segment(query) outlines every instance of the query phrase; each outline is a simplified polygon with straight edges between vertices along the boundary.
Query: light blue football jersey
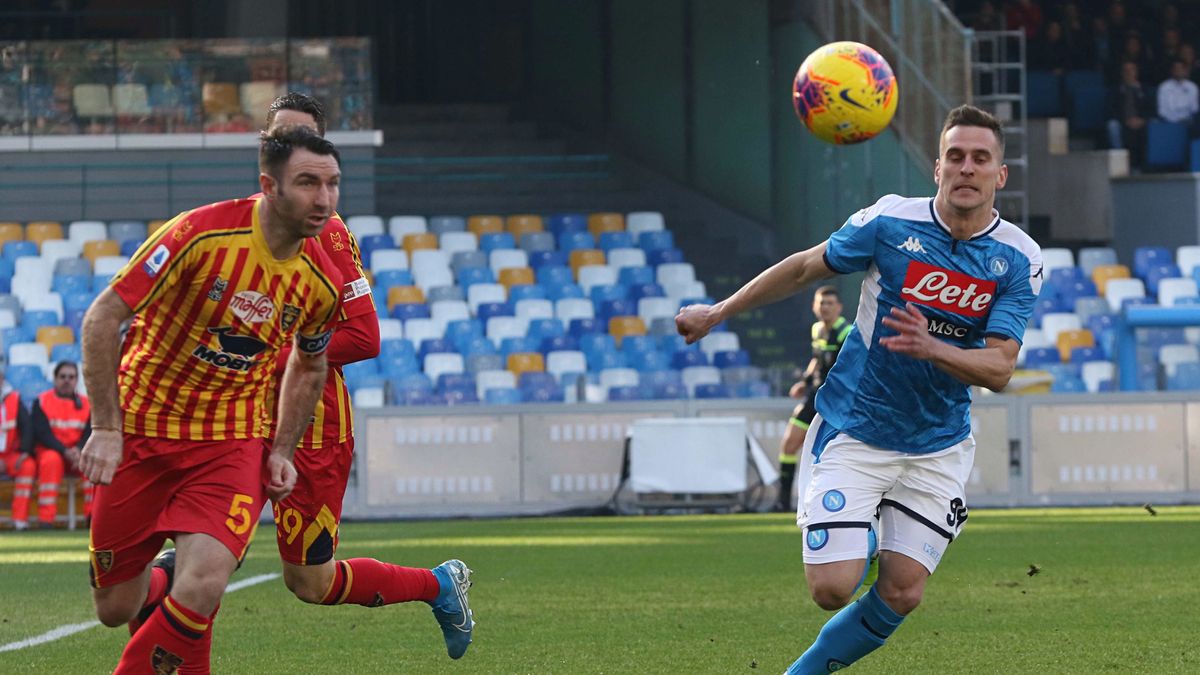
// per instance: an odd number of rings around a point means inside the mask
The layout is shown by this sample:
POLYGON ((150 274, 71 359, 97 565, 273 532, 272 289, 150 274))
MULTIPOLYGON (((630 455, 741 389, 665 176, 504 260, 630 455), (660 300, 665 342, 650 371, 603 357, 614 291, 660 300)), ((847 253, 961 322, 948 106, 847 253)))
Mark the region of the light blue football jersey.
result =
POLYGON ((887 194, 874 205, 851 216, 828 240, 824 264, 837 273, 865 272, 855 324, 816 399, 816 409, 829 425, 868 445, 920 455, 945 449, 969 436, 970 387, 926 361, 891 352, 877 342, 880 337, 897 334, 880 323, 893 309, 912 301, 929 320, 929 331, 940 339, 963 348, 983 348, 986 336, 994 336, 1021 341, 1042 283, 1041 249, 1028 235, 993 211, 994 222, 969 240, 956 241, 934 211, 933 198, 907 198, 887 194))

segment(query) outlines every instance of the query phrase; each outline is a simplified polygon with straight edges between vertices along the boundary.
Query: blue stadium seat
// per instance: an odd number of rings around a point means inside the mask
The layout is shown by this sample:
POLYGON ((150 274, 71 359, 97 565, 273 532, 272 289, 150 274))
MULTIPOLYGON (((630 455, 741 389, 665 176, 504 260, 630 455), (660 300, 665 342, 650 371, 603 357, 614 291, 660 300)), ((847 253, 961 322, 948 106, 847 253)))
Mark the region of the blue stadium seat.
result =
POLYGON ((15 272, 15 266, 13 261, 6 258, 0 257, 0 294, 6 294, 11 293, 11 282, 15 272))
POLYGON ((583 214, 573 213, 552 214, 547 218, 546 223, 547 229, 555 234, 556 236, 564 232, 587 232, 587 216, 583 214))
POLYGON ((633 301, 622 299, 603 300, 598 304, 596 312, 596 317, 601 320, 606 322, 613 317, 622 316, 637 316, 636 305, 633 301))
POLYGON ((722 384, 700 384, 695 387, 695 398, 703 399, 731 398, 731 393, 728 387, 722 384))
POLYGON ((492 405, 505 405, 522 403, 523 400, 519 389, 506 387, 494 387, 486 390, 484 394, 484 403, 492 405))
POLYGON ((415 355, 408 355, 403 357, 388 359, 380 358, 378 360, 380 368, 380 374, 389 380, 415 373, 420 372, 420 366, 415 355))
POLYGON ((589 352, 584 349, 589 372, 593 372, 597 373, 605 369, 626 367, 627 363, 623 355, 615 350, 601 350, 589 352))
POLYGON ((135 240, 121 240, 119 247, 120 255, 127 257, 132 257, 140 246, 142 242, 135 240))
POLYGON ((64 315, 63 324, 71 328, 77 336, 81 334, 82 321, 87 309, 85 308, 64 309, 64 315))
POLYGON ((379 302, 386 302, 386 290, 392 287, 399 286, 411 286, 415 284, 411 270, 392 270, 384 270, 374 273, 374 281, 376 286, 384 291, 379 302))
POLYGON ((654 268, 647 266, 633 266, 620 268, 618 272, 618 283, 627 286, 652 283, 656 281, 654 268))
MULTIPOLYGON (((641 372, 666 371, 671 369, 671 357, 663 352, 655 350, 649 351, 625 352, 626 360, 629 366, 641 372)), ((631 336, 625 339, 630 339, 631 336)))
POLYGON ((579 347, 585 354, 602 351, 618 352, 615 341, 612 335, 601 333, 588 333, 578 336, 579 347))
POLYGON ((566 335, 566 329, 561 320, 557 319, 541 318, 537 319, 532 319, 529 324, 528 335, 537 339, 540 341, 550 337, 558 337, 566 335))
POLYGON ((659 349, 668 354, 673 354, 678 351, 689 350, 699 350, 698 342, 688 346, 685 338, 676 332, 671 333, 657 337, 659 349))
POLYGON ((1195 391, 1200 390, 1200 363, 1192 362, 1185 362, 1177 364, 1175 373, 1167 377, 1167 389, 1171 391, 1195 391))
POLYGON ((1027 98, 1028 106, 1027 113, 1030 118, 1063 117, 1062 90, 1062 83, 1058 74, 1052 71, 1029 70, 1027 74, 1027 98))
POLYGON ((413 389, 429 392, 433 392, 433 382, 428 376, 421 372, 417 372, 399 377, 389 381, 393 388, 402 390, 413 389))
POLYGON ((359 245, 362 261, 369 266, 372 253, 377 250, 392 249, 397 249, 396 243, 390 235, 386 234, 374 234, 365 236, 359 239, 359 245))
POLYGON ((58 316, 54 311, 37 310, 33 311, 26 311, 22 314, 20 325, 31 335, 36 336, 38 328, 49 326, 55 326, 60 325, 58 316))
POLYGON ((1160 264, 1152 266, 1148 271, 1144 280, 1148 291, 1157 297, 1159 290, 1159 284, 1162 280, 1182 277, 1182 273, 1179 267, 1173 263, 1167 264, 1160 264))
POLYGON ((679 400, 688 398, 688 392, 686 386, 681 383, 668 383, 655 388, 655 398, 659 400, 679 400))
POLYGON ((1145 166, 1151 169, 1182 169, 1187 163, 1188 137, 1188 128, 1185 124, 1168 122, 1158 119, 1150 119, 1147 126, 1145 166))
POLYGON ((671 364, 673 368, 681 370, 688 367, 695 366, 706 366, 710 364, 706 353, 698 349, 687 349, 689 350, 676 351, 671 357, 671 364))
POLYGON ((478 307, 476 313, 478 319, 483 322, 486 327, 487 319, 498 316, 514 316, 513 307, 507 303, 481 303, 478 307))
POLYGON ((1070 363, 1082 363, 1090 361, 1101 361, 1106 360, 1102 350, 1098 347, 1076 347, 1071 349, 1070 358, 1070 363))
POLYGON ((400 303, 393 306, 390 312, 390 317, 402 320, 407 320, 417 318, 431 318, 430 309, 428 305, 423 303, 400 303))
POLYGON ((476 390, 472 389, 452 389, 442 393, 441 395, 446 405, 450 406, 463 405, 475 405, 480 403, 476 390))
POLYGON ((18 390, 21 401, 29 409, 40 395, 52 387, 51 383, 43 379, 44 380, 31 380, 15 388, 18 390))
POLYGON ((1080 298, 1085 297, 1096 297, 1098 293, 1094 282, 1089 279, 1082 279, 1069 282, 1066 285, 1059 288, 1059 297, 1064 307, 1064 311, 1072 311, 1076 301, 1080 298))
POLYGON ((445 338, 449 340, 461 351, 465 352, 464 345, 471 339, 485 336, 485 330, 483 322, 477 319, 459 319, 447 323, 445 334, 445 338))
POLYGON ((597 333, 607 333, 607 324, 595 318, 577 318, 570 321, 568 327, 568 334, 576 339, 580 339, 585 335, 597 333))
POLYGON ((1145 280, 1153 268, 1164 265, 1174 264, 1174 256, 1172 251, 1166 247, 1160 246, 1138 246, 1134 252, 1134 262, 1132 270, 1135 276, 1145 280))
POLYGON ((477 356, 484 356, 493 355, 503 361, 494 342, 485 336, 479 335, 465 338, 461 343, 455 343, 461 353, 463 353, 469 363, 471 359, 477 356))
POLYGON ((540 345, 540 340, 527 336, 522 337, 508 337, 502 339, 499 350, 500 354, 506 358, 513 353, 526 353, 537 352, 540 345))
POLYGON ((737 385, 734 391, 735 398, 769 398, 771 393, 769 384, 761 381, 747 381, 737 385))
POLYGON ((607 253, 613 249, 622 248, 632 248, 634 243, 632 235, 626 231, 613 231, 611 232, 601 232, 599 239, 599 247, 607 253))
POLYGON ((646 335, 629 335, 624 337, 620 350, 628 355, 635 352, 641 352, 658 351, 656 339, 652 336, 646 335))
POLYGON ((414 346, 410 340, 399 338, 383 339, 380 344, 380 351, 379 360, 384 361, 416 357, 416 351, 414 346))
POLYGON ((544 287, 532 284, 520 284, 509 287, 509 301, 514 304, 521 300, 530 299, 546 299, 546 291, 544 287))
POLYGON ((436 215, 428 218, 428 232, 438 235, 449 232, 461 232, 466 231, 466 220, 464 217, 455 215, 436 215))
POLYGON ((652 251, 675 249, 672 233, 668 230, 644 231, 638 235, 637 246, 648 253, 652 251))
POLYGON ((518 388, 524 390, 540 387, 551 387, 558 386, 553 373, 528 371, 520 374, 518 378, 518 388))
POLYGON ((84 290, 74 291, 62 294, 63 306, 64 312, 74 309, 81 309, 85 310, 90 307, 97 295, 94 291, 86 289, 84 290))
POLYGON ((114 275, 104 274, 95 274, 92 278, 92 290, 98 293, 108 287, 114 275))
POLYGON ((460 270, 473 267, 489 267, 488 255, 482 251, 476 250, 467 250, 463 251, 455 251, 451 256, 450 265, 452 270, 456 273, 460 270))
POLYGON ((1043 297, 1039 296, 1035 301, 1034 307, 1031 319, 1033 325, 1037 327, 1041 327, 1042 317, 1047 314, 1059 313, 1065 311, 1056 297, 1043 297))
POLYGON ((1087 389, 1085 384, 1081 378, 1073 376, 1067 376, 1065 377, 1058 377, 1054 379, 1051 385, 1051 392, 1056 393, 1086 393, 1087 389))
POLYGON ((564 285, 574 283, 574 278, 571 270, 568 266, 562 265, 548 265, 535 269, 535 278, 538 283, 547 286, 564 285))
POLYGON ((536 271, 543 267, 554 266, 567 266, 569 262, 567 254, 561 251, 553 250, 549 251, 538 251, 530 252, 528 256, 529 266, 536 271))
POLYGON ((619 300, 625 300, 628 296, 628 289, 620 284, 613 284, 609 285, 598 285, 591 287, 589 295, 591 300, 598 308, 604 301, 619 300))
POLYGON ((1184 329, 1176 327, 1148 327, 1135 330, 1136 341, 1138 345, 1149 347, 1156 351, 1161 347, 1166 345, 1183 344, 1187 342, 1184 329))
POLYGON ((746 350, 737 350, 733 351, 724 351, 713 353, 713 365, 719 368, 739 367, 752 365, 749 354, 746 350))
POLYGON ((1056 347, 1047 347, 1045 348, 1032 348, 1027 351, 1025 358, 1025 367, 1031 369, 1039 369, 1046 366, 1053 365, 1061 363, 1060 355, 1056 347))
POLYGON ((673 248, 669 249, 656 249, 647 252, 647 260, 648 264, 656 266, 667 263, 679 263, 684 262, 684 256, 681 250, 673 248))
POLYGON ((479 241, 479 249, 489 253, 495 250, 516 248, 515 240, 512 234, 507 232, 501 232, 497 233, 486 233, 480 236, 479 241))
POLYGON ((487 267, 468 267, 457 270, 456 280, 459 286, 466 288, 474 284, 481 283, 495 283, 495 278, 492 270, 487 267))
POLYGON ((552 387, 536 387, 521 390, 521 395, 524 402, 531 403, 540 403, 563 402, 564 398, 564 391, 560 386, 556 385, 552 387))
POLYGON ((541 285, 544 291, 546 299, 554 301, 566 298, 581 298, 585 297, 583 290, 580 286, 574 283, 567 283, 560 285, 541 285))
POLYGON ((452 343, 444 338, 430 338, 422 341, 418 349, 418 359, 423 363, 428 355, 434 353, 458 353, 458 351, 452 343))
MULTIPOLYGON (((1072 267, 1056 268, 1051 270, 1046 281, 1056 287, 1062 287, 1076 280, 1083 280, 1087 278, 1082 269, 1076 265, 1072 267)), ((1046 285, 1047 284, 1043 284, 1043 292, 1046 285)))
POLYGON ((438 376, 435 388, 436 392, 443 393, 453 390, 463 390, 468 389, 474 394, 476 387, 475 378, 471 375, 463 373, 443 373, 438 376))
POLYGON ((595 240, 591 234, 586 231, 576 231, 564 232, 558 235, 558 246, 559 250, 568 255, 572 251, 582 249, 592 249, 596 248, 596 244, 595 240))
POLYGON ((1102 83, 1082 85, 1068 95, 1071 108, 1068 118, 1071 131, 1093 132, 1102 129, 1106 123, 1108 89, 1102 83))
POLYGON ((75 343, 71 344, 57 344, 52 347, 50 355, 50 362, 55 363, 63 361, 72 361, 78 363, 82 360, 81 348, 79 344, 75 343))
POLYGON ((20 325, 12 327, 0 329, 0 346, 6 347, 13 344, 24 342, 30 342, 34 341, 35 336, 23 327, 20 325))
POLYGON ((638 386, 619 386, 608 389, 608 401, 612 402, 635 401, 644 400, 642 389, 638 386))
POLYGON ((434 401, 430 390, 420 389, 406 388, 408 389, 393 389, 392 394, 392 404, 403 406, 421 406, 432 405, 434 401))
POLYGON ((51 291, 61 294, 84 291, 90 291, 91 283, 91 275, 55 275, 52 280, 52 284, 51 291))
POLYGON ((39 255, 38 245, 32 241, 20 240, 5 242, 2 251, 3 257, 14 262, 17 258, 31 256, 35 257, 39 255))
POLYGON ((46 382, 45 374, 40 366, 29 364, 18 364, 8 366, 5 376, 7 381, 16 389, 20 389, 28 383, 35 382, 40 384, 46 382))
POLYGON ((531 255, 535 252, 554 252, 556 248, 556 242, 555 235, 550 232, 527 232, 520 237, 519 242, 520 248, 524 250, 531 255))
POLYGON ((574 351, 579 349, 579 344, 577 338, 567 335, 561 336, 550 336, 542 338, 538 351, 544 354, 554 351, 574 351))
POLYGON ((628 289, 628 298, 635 302, 646 297, 665 297, 665 290, 658 283, 646 283, 630 286, 628 289))

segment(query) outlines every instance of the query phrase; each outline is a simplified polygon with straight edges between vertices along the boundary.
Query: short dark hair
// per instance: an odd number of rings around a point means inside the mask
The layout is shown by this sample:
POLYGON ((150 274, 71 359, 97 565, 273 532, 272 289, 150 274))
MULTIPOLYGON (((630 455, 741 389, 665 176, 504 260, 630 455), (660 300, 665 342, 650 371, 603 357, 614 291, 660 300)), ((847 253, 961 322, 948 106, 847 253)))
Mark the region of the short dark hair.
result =
POLYGON ((840 302, 840 295, 836 287, 832 285, 825 285, 818 288, 815 292, 815 297, 827 296, 832 296, 840 302))
POLYGON ((55 367, 53 373, 54 377, 57 377, 62 369, 65 367, 69 367, 75 370, 78 375, 78 368, 77 364, 73 361, 69 360, 65 360, 58 363, 55 367))
POLYGON ((326 132, 326 121, 322 106, 318 100, 306 94, 295 92, 288 92, 274 100, 269 107, 266 120, 268 129, 275 118, 278 111, 283 110, 290 110, 309 114, 316 122, 319 135, 324 136, 326 132))
POLYGON ((1002 156, 1005 148, 1005 138, 1002 124, 998 118, 984 110, 970 105, 962 105, 949 111, 944 123, 942 131, 942 136, 952 128, 958 126, 965 126, 980 127, 990 129, 996 137, 1002 156))
POLYGON ((319 155, 332 155, 340 167, 340 154, 332 143, 305 126, 289 125, 275 129, 269 133, 264 132, 260 138, 259 167, 261 172, 278 178, 278 172, 288 161, 296 148, 302 148, 319 155))

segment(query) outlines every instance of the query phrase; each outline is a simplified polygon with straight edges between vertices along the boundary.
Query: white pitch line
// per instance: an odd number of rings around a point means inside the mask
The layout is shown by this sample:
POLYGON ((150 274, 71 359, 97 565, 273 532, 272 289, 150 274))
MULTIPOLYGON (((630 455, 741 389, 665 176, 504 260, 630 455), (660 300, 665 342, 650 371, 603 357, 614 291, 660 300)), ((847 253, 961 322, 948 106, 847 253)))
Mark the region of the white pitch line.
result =
MULTIPOLYGON (((0 652, 14 651, 55 641, 100 625, 99 621, 93 620, 85 622, 60 626, 40 635, 0 646, 0 652)), ((227 594, 280 577, 279 573, 257 575, 229 584, 226 589, 227 594)))

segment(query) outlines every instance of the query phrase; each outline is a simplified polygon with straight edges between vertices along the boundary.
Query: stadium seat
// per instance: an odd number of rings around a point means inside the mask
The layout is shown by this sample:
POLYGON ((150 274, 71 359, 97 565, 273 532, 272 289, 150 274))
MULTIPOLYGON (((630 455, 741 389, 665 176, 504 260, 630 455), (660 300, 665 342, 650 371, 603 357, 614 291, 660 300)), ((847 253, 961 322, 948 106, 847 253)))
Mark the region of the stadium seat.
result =
POLYGON ((567 323, 568 335, 577 339, 581 339, 585 336, 591 334, 604 334, 607 324, 599 319, 595 318, 580 317, 571 319, 567 323))
MULTIPOLYGON (((516 248, 515 240, 512 235, 506 232, 498 232, 494 233, 486 233, 479 236, 479 246, 480 250, 490 253, 496 251, 512 249, 516 248)), ((517 249, 522 256, 527 256, 524 251, 517 249)), ((493 269, 497 266, 493 264, 493 269)))
POLYGON ((431 319, 442 324, 447 326, 451 321, 470 320, 470 315, 469 308, 466 302, 461 300, 440 300, 442 301, 431 302, 430 307, 431 319))
POLYGON ((515 316, 529 321, 538 320, 554 320, 554 305, 551 301, 543 299, 534 299, 529 299, 517 300, 513 303, 515 316))
POLYGON ((1107 265, 1115 265, 1119 263, 1114 249, 1106 247, 1086 247, 1080 249, 1078 261, 1079 266, 1087 277, 1094 279, 1093 273, 1096 267, 1107 265))
POLYGON ((445 324, 434 320, 430 317, 415 317, 404 321, 404 337, 413 343, 417 350, 418 356, 422 360, 426 354, 432 351, 449 351, 453 346, 447 340, 445 344, 440 342, 430 345, 426 343, 442 340, 445 333, 445 324))
POLYGON ((1118 264, 1109 264, 1107 265, 1098 265, 1092 269, 1091 275, 1098 291, 1102 296, 1107 296, 1107 286, 1109 281, 1113 279, 1126 279, 1130 278, 1130 271, 1128 267, 1118 264))
POLYGON ((423 216, 411 215, 397 215, 389 218, 387 228, 387 233, 392 237, 394 241, 399 243, 403 241, 403 237, 409 234, 415 234, 424 233, 429 231, 427 219, 423 216))
POLYGON ((1177 364, 1174 374, 1168 374, 1167 381, 1167 389, 1173 391, 1196 391, 1200 390, 1200 363, 1196 362, 1182 362, 1177 364))
POLYGON ((484 252, 476 250, 470 251, 457 251, 451 255, 450 264, 451 269, 456 274, 462 270, 470 268, 489 268, 488 263, 488 256, 484 252))
POLYGON ((430 286, 426 291, 426 302, 429 303, 447 301, 465 301, 466 297, 461 287, 452 284, 452 280, 447 280, 447 285, 430 286))
POLYGON ((40 255, 44 260, 48 260, 52 263, 60 259, 81 257, 82 249, 82 245, 77 242, 65 239, 49 239, 42 242, 40 255))
POLYGON ((663 215, 658 212, 647 211, 643 212, 632 212, 626 215, 626 226, 628 231, 636 237, 641 233, 646 232, 663 230, 665 226, 663 215))
POLYGON ((1075 364, 1080 364, 1092 361, 1105 361, 1106 357, 1100 348, 1093 346, 1073 347, 1069 356, 1069 362, 1075 364))
POLYGON ((606 262, 605 254, 601 251, 597 249, 577 249, 570 252, 569 262, 572 269, 578 280, 579 270, 584 267, 593 265, 604 266, 606 262))
POLYGON ((451 255, 460 252, 478 250, 478 242, 476 237, 473 233, 467 232, 449 232, 439 235, 439 248, 451 255))
POLYGON ((408 303, 425 303, 425 298, 422 289, 416 286, 395 286, 388 289, 386 298, 389 311, 393 309, 397 304, 408 303))
POLYGON ((508 355, 506 361, 506 369, 519 378, 525 373, 536 372, 545 372, 545 367, 544 358, 540 352, 516 352, 508 355))
POLYGON ((559 234, 557 239, 559 250, 569 254, 573 251, 578 250, 588 250, 596 248, 596 239, 589 232, 583 231, 569 231, 559 234))
POLYGON ((714 366, 722 369, 734 367, 742 367, 751 365, 750 355, 747 351, 739 349, 739 350, 720 351, 712 354, 713 364, 714 366))
POLYGON ((1068 362, 1072 361, 1071 355, 1073 350, 1082 347, 1095 347, 1095 342, 1094 337, 1090 331, 1086 329, 1077 328, 1075 329, 1064 329, 1058 332, 1055 341, 1057 347, 1059 351, 1060 357, 1063 362, 1068 362))
POLYGON ((364 386, 355 391, 352 396, 353 405, 357 408, 379 408, 385 406, 385 388, 376 386, 364 386))
POLYGON ((502 285, 494 283, 474 283, 467 288, 467 299, 468 305, 474 314, 479 315, 479 307, 484 304, 504 304, 508 297, 507 289, 502 285))
POLYGON ((32 241, 21 240, 5 242, 2 249, 4 258, 13 261, 21 257, 37 257, 39 252, 37 244, 32 241))
POLYGON ((134 240, 127 240, 120 242, 119 255, 128 258, 132 258, 140 247, 141 246, 141 242, 134 240))
POLYGON ((1038 369, 1050 365, 1061 363, 1062 361, 1061 355, 1057 347, 1044 347, 1030 348, 1026 349, 1024 360, 1024 367, 1030 369, 1038 369))
POLYGON ((592 213, 588 216, 587 221, 588 231, 595 237, 599 238, 602 233, 607 232, 625 231, 624 216, 619 213, 601 212, 599 213, 592 213))
MULTIPOLYGON (((594 301, 598 300, 593 292, 597 287, 610 288, 616 286, 618 277, 617 270, 606 265, 586 265, 579 268, 577 272, 579 286, 594 301)), ((605 298, 610 299, 614 297, 625 297, 625 291, 624 287, 620 287, 620 296, 605 295, 605 298)))
POLYGON ((722 351, 731 351, 740 349, 740 343, 736 333, 728 332, 713 332, 699 341, 699 345, 701 350, 708 354, 710 357, 714 354, 722 351))
POLYGON ((1175 374, 1177 366, 1183 363, 1193 363, 1200 362, 1200 353, 1196 345, 1186 344, 1170 344, 1159 347, 1158 360, 1162 365, 1168 378, 1175 374))
POLYGON ((438 235, 446 232, 459 231, 467 231, 467 222, 465 218, 455 215, 439 215, 430 217, 427 224, 429 232, 438 235))
POLYGON ((373 215, 359 215, 344 219, 347 228, 361 244, 363 239, 368 236, 385 234, 384 222, 379 216, 373 215))
POLYGON ((503 218, 497 215, 472 215, 467 220, 467 230, 477 235, 482 242, 483 235, 487 234, 500 233, 504 231, 503 218))
POLYGON ((1192 298, 1200 294, 1197 283, 1193 278, 1171 278, 1160 280, 1157 293, 1159 304, 1163 306, 1174 306, 1179 299, 1192 298))
POLYGON ((459 374, 464 372, 464 362, 461 354, 450 352, 437 352, 427 354, 424 359, 423 373, 435 382, 444 374, 459 374))
POLYGON ((562 321, 569 326, 571 321, 575 319, 588 318, 595 318, 595 308, 593 304, 590 300, 579 298, 565 298, 555 302, 555 317, 562 321))
POLYGON ((632 401, 647 400, 653 396, 653 389, 646 390, 639 386, 621 385, 623 386, 614 386, 607 389, 606 396, 607 401, 612 402, 625 402, 632 401))
POLYGON ((373 273, 395 270, 409 270, 409 256, 405 251, 393 248, 375 249, 366 255, 368 266, 373 273))
POLYGON ((421 303, 399 303, 389 307, 388 313, 391 317, 405 321, 418 318, 429 318, 430 312, 428 305, 421 303))
POLYGON ((1064 117, 1065 109, 1062 99, 1062 86, 1061 77, 1056 71, 1030 70, 1027 74, 1026 87, 1027 85, 1028 116, 1034 118, 1057 117, 1064 117))
POLYGON ((456 373, 452 372, 446 372, 439 375, 435 381, 435 391, 444 394, 451 391, 462 390, 469 390, 472 394, 476 394, 476 383, 474 376, 461 372, 456 373))
POLYGON ((505 220, 505 230, 513 236, 515 240, 520 241, 524 235, 531 233, 539 233, 544 231, 544 224, 541 216, 530 214, 509 215, 505 220))
POLYGON ((393 340, 398 340, 403 338, 403 323, 400 319, 392 318, 379 319, 379 328, 381 344, 386 341, 393 340))
POLYGON ((1191 278, 1195 269, 1200 265, 1200 245, 1191 245, 1189 246, 1180 246, 1176 251, 1175 263, 1179 266, 1182 275, 1186 278, 1191 278))
POLYGON ((1160 282, 1171 279, 1181 279, 1181 273, 1179 269, 1174 263, 1151 266, 1143 278, 1146 287, 1150 295, 1158 296, 1160 282))
POLYGON ((438 249, 438 243, 437 235, 432 233, 414 233, 405 235, 402 241, 402 248, 408 253, 410 261, 412 260, 414 251, 421 250, 438 249))
POLYGON ((587 232, 587 216, 579 213, 560 213, 550 215, 545 222, 548 230, 556 235, 566 232, 587 232))
POLYGON ((36 334, 36 342, 42 345, 46 348, 48 353, 52 351, 55 346, 64 344, 73 345, 76 343, 76 337, 74 331, 69 327, 58 325, 52 326, 42 326, 37 329, 36 334))
POLYGON ((495 279, 493 271, 489 268, 485 267, 468 267, 457 270, 456 277, 458 285, 469 290, 470 287, 476 284, 495 284, 495 279))
POLYGON ((1114 312, 1120 312, 1124 302, 1128 300, 1141 300, 1145 298, 1145 291, 1144 284, 1141 279, 1115 278, 1107 281, 1105 296, 1114 312))
POLYGON ((475 374, 475 378, 477 394, 481 399, 486 399, 487 392, 491 389, 500 388, 515 389, 517 385, 517 376, 512 372, 508 370, 491 370, 489 371, 482 371, 475 374))
MULTIPOLYGON (((519 244, 520 248, 528 253, 532 254, 536 252, 552 252, 556 250, 556 242, 553 234, 549 232, 538 231, 524 233, 519 239, 519 244)), ((536 267, 533 262, 531 254, 530 265, 536 267)))
POLYGON ((511 292, 512 287, 518 285, 530 285, 535 283, 535 277, 532 269, 528 267, 507 266, 499 269, 498 282, 511 292))
POLYGON ((1054 377, 1051 386, 1051 393, 1087 393, 1087 387, 1081 378, 1072 374, 1065 374, 1054 377))
POLYGON ((98 258, 108 256, 120 256, 120 245, 116 241, 108 240, 94 240, 83 243, 82 248, 82 257, 87 260, 90 264, 94 264, 98 258))
POLYGON ((666 230, 641 232, 637 237, 637 246, 646 252, 675 250, 674 238, 671 232, 666 230))
POLYGON ((528 299, 547 299, 546 289, 540 285, 532 284, 515 284, 509 288, 509 294, 510 300, 514 303, 528 299))
POLYGON ((50 358, 50 362, 56 364, 65 361, 71 361, 79 364, 82 360, 81 346, 77 343, 58 343, 51 346, 50 358))
POLYGON ((16 365, 25 364, 38 366, 45 370, 49 363, 49 350, 42 344, 35 342, 21 342, 13 344, 5 344, 9 364, 16 365))
POLYGON ((115 274, 121 270, 128 262, 129 258, 122 256, 103 256, 96 259, 93 263, 93 270, 95 275, 100 276, 110 276, 115 274))
POLYGON ((1047 340, 1053 345, 1057 345, 1058 335, 1060 332, 1068 330, 1076 330, 1082 327, 1079 317, 1072 313, 1052 313, 1042 316, 1041 329, 1047 340))
MULTIPOLYGON (((505 315, 495 315, 485 318, 481 314, 480 318, 484 324, 486 337, 498 344, 505 338, 514 337, 525 337, 528 333, 528 320, 516 317, 510 313, 505 315)), ((487 308, 484 304, 480 309, 487 308)))
POLYGON ((614 316, 609 319, 608 326, 609 334, 613 336, 617 347, 621 347, 623 341, 626 336, 638 336, 646 334, 646 327, 642 319, 636 316, 614 316))
POLYGON ((1150 169, 1183 169, 1187 163, 1188 141, 1188 126, 1184 124, 1168 122, 1152 117, 1147 123, 1146 134, 1146 149, 1145 166, 1150 169))
POLYGON ((1068 119, 1069 127, 1073 132, 1095 132, 1100 130, 1104 127, 1107 117, 1107 106, 1108 88, 1102 84, 1088 83, 1068 92, 1070 108, 1068 119))
POLYGON ((583 352, 578 350, 556 350, 548 352, 545 356, 545 371, 559 378, 565 373, 581 373, 587 371, 587 365, 586 358, 583 352))
POLYGON ((1157 246, 1140 246, 1135 249, 1133 271, 1134 276, 1146 280, 1153 268, 1162 265, 1174 264, 1174 257, 1170 250, 1165 247, 1157 246))
POLYGON ((678 286, 696 281, 694 267, 689 263, 665 263, 658 266, 656 270, 656 281, 665 288, 669 287, 678 286))
POLYGON ((707 353, 699 350, 688 349, 684 350, 676 351, 671 355, 671 364, 673 368, 680 370, 692 367, 703 366, 708 366, 710 361, 707 353))
POLYGON ((645 268, 646 264, 646 257, 645 252, 640 249, 634 248, 614 248, 607 251, 607 264, 622 271, 626 268, 645 268))
POLYGON ((1082 363, 1081 378, 1085 384, 1087 391, 1094 393, 1100 391, 1101 382, 1106 380, 1111 381, 1115 379, 1115 367, 1112 362, 1104 361, 1089 361, 1082 363))
POLYGON ((35 221, 27 224, 25 230, 25 236, 26 240, 35 244, 39 250, 43 241, 63 238, 63 230, 60 223, 53 221, 35 221))
POLYGON ((626 231, 601 232, 598 238, 599 248, 607 253, 615 249, 633 248, 634 244, 633 237, 626 231))
POLYGON ((1075 261, 1072 253, 1069 249, 1061 248, 1042 248, 1043 264, 1043 268, 1048 273, 1053 270, 1063 268, 1071 268, 1075 266, 1075 261))
POLYGON ((12 222, 0 222, 0 245, 12 241, 20 241, 24 240, 24 229, 20 223, 12 222))
POLYGON ((104 222, 92 220, 78 220, 69 224, 67 228, 67 239, 78 244, 81 249, 86 242, 104 240, 108 238, 108 229, 104 222))

